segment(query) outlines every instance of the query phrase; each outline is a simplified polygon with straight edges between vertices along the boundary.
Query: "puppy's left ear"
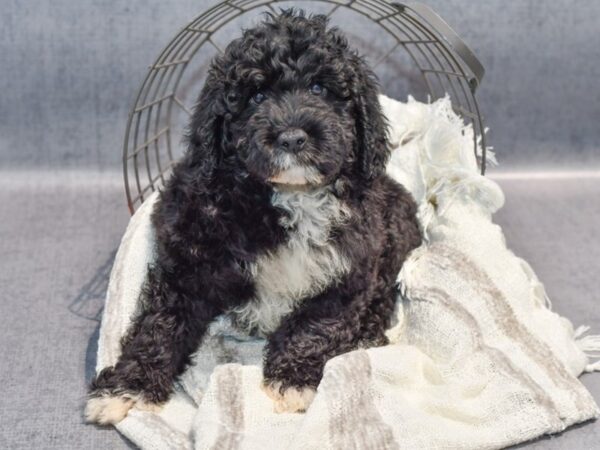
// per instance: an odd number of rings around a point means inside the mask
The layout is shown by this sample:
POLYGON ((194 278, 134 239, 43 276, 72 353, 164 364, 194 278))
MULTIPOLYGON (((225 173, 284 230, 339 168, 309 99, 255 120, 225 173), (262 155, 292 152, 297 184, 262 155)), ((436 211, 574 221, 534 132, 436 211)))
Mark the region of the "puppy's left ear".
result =
POLYGON ((224 89, 222 80, 224 76, 219 65, 220 60, 216 60, 209 71, 204 85, 196 103, 190 124, 187 131, 188 149, 185 155, 189 162, 190 166, 194 167, 207 176, 210 175, 221 159, 223 151, 225 108, 223 103, 224 89))
POLYGON ((379 87, 374 74, 363 59, 354 53, 350 58, 354 76, 351 89, 354 106, 357 135, 357 146, 356 153, 359 172, 368 180, 373 179, 383 173, 390 154, 390 147, 388 139, 388 129, 387 122, 378 99, 379 87))

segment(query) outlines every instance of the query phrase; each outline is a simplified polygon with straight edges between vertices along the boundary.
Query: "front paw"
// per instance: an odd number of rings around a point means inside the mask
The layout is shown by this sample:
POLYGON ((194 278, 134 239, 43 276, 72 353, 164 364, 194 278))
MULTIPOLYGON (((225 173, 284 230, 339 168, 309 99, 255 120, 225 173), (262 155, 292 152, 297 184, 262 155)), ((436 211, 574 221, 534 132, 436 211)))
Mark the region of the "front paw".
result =
POLYGON ((90 386, 90 391, 84 413, 87 422, 103 425, 115 424, 121 421, 128 413, 131 408, 135 407, 142 410, 157 411, 161 408, 161 404, 146 401, 146 396, 139 392, 132 391, 124 387, 126 378, 122 377, 112 366, 104 369, 95 377, 90 386))
POLYGON ((85 418, 87 422, 105 425, 115 424, 121 421, 127 414, 130 409, 135 405, 136 401, 134 397, 125 394, 121 395, 107 394, 104 395, 92 396, 87 401, 85 409, 85 418))
POLYGON ((91 396, 87 401, 84 414, 87 422, 105 425, 116 424, 126 417, 130 409, 134 408, 145 411, 158 412, 162 409, 162 404, 158 404, 145 401, 140 395, 102 393, 104 394, 91 396))
POLYGON ((274 411, 277 413, 288 413, 305 412, 312 402, 316 394, 316 390, 312 387, 307 386, 301 387, 294 387, 294 386, 283 388, 281 382, 265 382, 262 387, 265 392, 274 402, 274 411))

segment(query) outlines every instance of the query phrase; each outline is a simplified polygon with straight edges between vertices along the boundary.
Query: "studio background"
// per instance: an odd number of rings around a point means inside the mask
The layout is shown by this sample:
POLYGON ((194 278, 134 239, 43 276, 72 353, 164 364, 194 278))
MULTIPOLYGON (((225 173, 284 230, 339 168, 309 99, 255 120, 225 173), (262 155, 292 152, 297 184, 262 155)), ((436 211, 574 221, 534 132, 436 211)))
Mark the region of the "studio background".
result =
MULTIPOLYGON (((108 0, 99 1, 39 0, 27 1, 3 0, 0 21, 0 53, 2 57, 0 123, 0 163, 3 168, 35 169, 39 168, 112 170, 120 167, 120 151, 128 111, 147 68, 166 44, 185 23, 215 2, 180 0, 175 2, 108 0)), ((428 4, 454 27, 480 58, 488 73, 477 95, 490 130, 490 142, 497 150, 503 169, 561 167, 587 167, 600 165, 599 145, 600 139, 600 32, 598 26, 600 2, 593 0, 521 0, 501 1, 429 0, 428 4)))
MULTIPOLYGON (((0 5, 0 378, 3 399, 0 411, 0 448, 126 448, 128 444, 113 431, 83 425, 81 413, 86 381, 93 371, 99 318, 110 265, 129 216, 121 181, 121 153, 127 115, 147 68, 178 30, 215 1, 67 0, 3 0, 0 5)), ((425 2, 444 18, 472 48, 487 70, 477 94, 500 165, 488 172, 500 182, 508 200, 496 219, 504 228, 509 247, 529 261, 545 284, 557 311, 579 323, 591 324, 595 332, 600 331, 600 298, 597 276, 600 258, 600 42, 600 2, 593 0, 430 0, 425 2)), ((568 432, 558 440, 542 440, 530 448, 599 448, 600 426, 595 424, 568 432)), ((600 401, 600 381, 589 375, 582 380, 600 401)))

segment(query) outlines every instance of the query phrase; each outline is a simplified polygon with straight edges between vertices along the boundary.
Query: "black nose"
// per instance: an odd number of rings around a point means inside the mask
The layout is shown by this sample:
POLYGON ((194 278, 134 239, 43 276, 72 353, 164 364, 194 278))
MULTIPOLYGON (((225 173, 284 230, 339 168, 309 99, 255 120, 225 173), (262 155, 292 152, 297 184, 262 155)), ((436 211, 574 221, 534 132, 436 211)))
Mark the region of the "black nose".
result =
POLYGON ((306 142, 308 137, 307 133, 303 130, 299 128, 293 128, 286 130, 280 134, 277 139, 277 145, 284 150, 292 152, 297 152, 302 149, 306 142))

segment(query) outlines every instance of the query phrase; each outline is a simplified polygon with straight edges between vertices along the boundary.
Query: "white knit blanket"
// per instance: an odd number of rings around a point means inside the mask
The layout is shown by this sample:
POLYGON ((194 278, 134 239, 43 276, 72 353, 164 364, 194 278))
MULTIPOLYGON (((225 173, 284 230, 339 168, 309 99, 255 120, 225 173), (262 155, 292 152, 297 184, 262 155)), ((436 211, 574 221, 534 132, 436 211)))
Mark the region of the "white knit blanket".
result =
MULTIPOLYGON (((584 336, 587 326, 574 331, 570 321, 551 311, 544 290, 527 263, 507 250, 501 228, 491 222, 491 214, 503 205, 503 193, 494 182, 479 175, 473 151, 473 132, 452 112, 448 99, 425 105, 411 99, 405 104, 384 97, 380 98, 391 124, 391 138, 396 148, 387 172, 411 191, 419 205, 419 217, 427 242, 411 254, 398 277, 404 292, 397 304, 396 323, 388 332, 391 343, 385 347, 357 350, 329 360, 313 403, 305 414, 276 414, 272 402, 261 389, 261 353, 264 341, 239 335, 225 320, 215 322, 195 357, 195 364, 184 373, 172 398, 159 414, 134 409, 116 428, 142 449, 345 449, 492 449, 516 444, 598 416, 600 412, 593 398, 576 377, 584 371, 600 370, 600 363, 592 363, 587 356, 600 349, 600 336, 584 336)), ((125 233, 112 271, 100 335, 97 369, 116 363, 120 350, 119 341, 130 323, 148 264, 153 262, 154 236, 149 219, 155 195, 138 209, 125 233)))

